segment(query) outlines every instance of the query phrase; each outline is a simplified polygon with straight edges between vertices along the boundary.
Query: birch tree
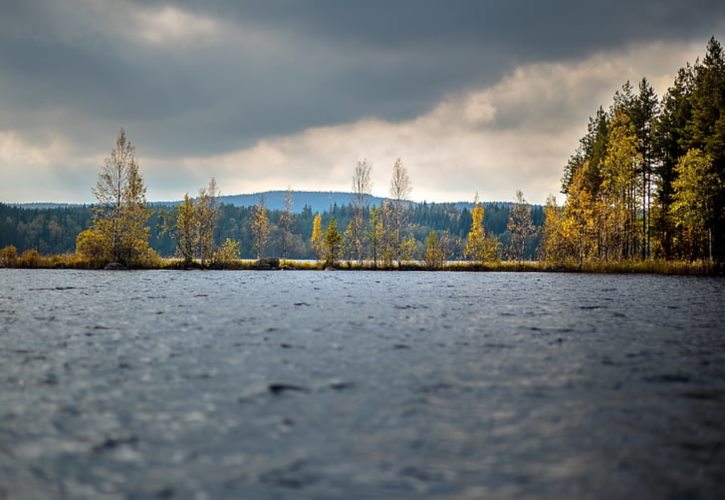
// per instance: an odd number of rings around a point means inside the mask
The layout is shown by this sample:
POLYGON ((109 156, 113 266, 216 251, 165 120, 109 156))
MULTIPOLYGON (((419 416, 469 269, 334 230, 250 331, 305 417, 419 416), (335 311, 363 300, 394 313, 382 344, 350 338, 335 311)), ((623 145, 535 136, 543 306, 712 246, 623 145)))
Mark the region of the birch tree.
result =
POLYGON ((284 203, 284 209, 280 217, 281 241, 280 240, 283 262, 287 259, 288 252, 292 237, 292 224, 294 219, 293 208, 293 195, 290 187, 288 187, 285 194, 284 203))
POLYGON ((511 205, 507 227, 510 234, 509 255, 511 259, 519 261, 523 260, 525 254, 526 246, 530 238, 535 233, 535 228, 532 221, 530 205, 525 200, 522 191, 518 190, 516 193, 516 202, 511 205))
POLYGON ((270 226, 266 208, 263 196, 260 196, 259 202, 254 207, 252 215, 251 228, 253 236, 253 245, 257 259, 260 259, 266 247, 270 232, 270 226))
POLYGON ((346 243, 348 247, 352 258, 356 258, 360 264, 364 259, 365 225, 364 216, 367 203, 367 199, 370 195, 372 187, 371 174, 371 166, 365 159, 357 163, 355 167, 352 179, 353 195, 353 205, 354 213, 346 232, 347 236, 346 243))
POLYGON ((412 191, 412 187, 410 179, 406 168, 399 157, 394 164, 392 177, 390 185, 390 195, 392 199, 390 218, 389 225, 391 241, 389 242, 393 250, 395 259, 400 263, 402 256, 402 245, 406 222, 406 212, 408 203, 408 199, 412 191))
POLYGON ((198 197, 196 201, 197 239, 198 253, 202 265, 206 265, 212 260, 215 251, 214 234, 220 213, 219 202, 218 203, 219 192, 217 184, 213 176, 206 187, 200 189, 198 197))
POLYGON ((145 226, 149 216, 149 212, 146 206, 146 188, 135 157, 135 148, 126 136, 125 131, 121 129, 114 148, 100 171, 96 185, 92 190, 98 202, 94 212, 93 228, 102 238, 106 239, 111 260, 129 266, 138 262, 149 249, 148 244, 149 228, 145 226))

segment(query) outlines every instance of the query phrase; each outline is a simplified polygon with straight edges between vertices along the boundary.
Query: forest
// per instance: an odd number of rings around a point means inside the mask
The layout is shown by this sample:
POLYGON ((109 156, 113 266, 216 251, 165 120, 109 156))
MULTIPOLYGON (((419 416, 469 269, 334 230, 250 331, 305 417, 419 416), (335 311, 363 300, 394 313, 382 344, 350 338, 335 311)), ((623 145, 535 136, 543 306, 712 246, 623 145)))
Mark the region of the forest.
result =
POLYGON ((660 100, 646 77, 635 88, 628 81, 615 93, 610 108, 599 107, 564 170, 561 188, 566 200, 560 207, 552 194, 544 207, 529 205, 519 190, 510 203, 480 203, 477 193, 471 209, 450 204, 411 202, 412 182, 401 158, 393 164, 388 197, 372 204, 371 165, 364 159, 352 167, 352 203, 316 213, 307 205, 295 212, 293 190, 287 189, 282 210, 268 210, 262 195, 254 207, 223 204, 214 178, 193 197, 187 193, 180 204, 150 205, 133 145, 122 130, 92 189, 97 201, 92 207, 28 208, 0 204, 0 266, 29 265, 43 255, 74 254, 79 266, 101 267, 113 262, 128 267, 160 267, 161 258, 177 258, 183 266, 228 267, 241 259, 312 259, 329 266, 355 262, 377 268, 401 267, 403 263, 423 262, 427 268, 442 268, 447 261, 468 261, 481 266, 506 260, 519 262, 539 260, 539 269, 611 269, 611 263, 624 263, 630 268, 654 269, 652 263, 695 263, 720 266, 725 255, 725 61, 721 43, 711 37, 704 58, 680 69, 674 82, 660 100))
POLYGON ((628 81, 615 93, 611 107, 605 111, 601 106, 588 123, 588 130, 566 166, 562 182, 562 192, 567 196, 563 207, 558 207, 554 197, 548 197, 540 258, 552 262, 582 263, 648 259, 722 262, 725 255, 725 62, 722 45, 713 37, 707 45, 705 57, 680 69, 673 84, 660 101, 647 79, 641 79, 636 90, 628 81))
MULTIPOLYGON (((19 252, 35 248, 43 255, 72 253, 75 249, 77 234, 91 226, 94 212, 92 206, 76 206, 56 208, 27 208, 0 203, 0 248, 13 245, 19 252)), ((423 202, 411 205, 410 227, 421 253, 429 232, 433 230, 449 238, 451 245, 450 259, 463 260, 463 243, 471 225, 471 212, 467 207, 459 208, 452 204, 423 202)), ((220 245, 227 239, 238 240, 241 258, 250 259, 255 257, 250 223, 255 208, 223 204, 219 205, 219 219, 214 231, 214 244, 220 245)), ((177 253, 174 230, 176 206, 154 206, 149 209, 149 246, 165 257, 174 257, 177 253)), ((308 205, 292 213, 288 257, 292 259, 315 259, 310 239, 315 214, 308 205)), ((505 244, 511 239, 507 227, 510 203, 483 203, 486 214, 484 227, 505 244)), ((267 255, 281 255, 281 222, 285 213, 281 210, 268 210, 270 233, 266 250, 267 255)), ((334 205, 320 214, 324 226, 334 217, 340 226, 346 227, 354 215, 354 208, 349 204, 341 206, 334 205)), ((538 228, 543 225, 543 206, 531 205, 532 223, 538 228)), ((534 235, 527 244, 526 259, 535 259, 540 237, 534 235)), ((365 210, 365 217, 369 220, 370 206, 365 210)))

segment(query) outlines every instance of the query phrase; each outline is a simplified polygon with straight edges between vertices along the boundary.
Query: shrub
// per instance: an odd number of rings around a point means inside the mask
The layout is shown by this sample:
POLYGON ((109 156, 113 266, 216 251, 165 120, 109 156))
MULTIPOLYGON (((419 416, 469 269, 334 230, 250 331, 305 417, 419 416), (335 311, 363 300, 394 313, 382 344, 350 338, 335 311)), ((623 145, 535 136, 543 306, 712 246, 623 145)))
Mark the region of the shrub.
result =
POLYGON ((239 249, 239 242, 231 239, 227 238, 220 248, 214 253, 212 264, 218 267, 229 267, 234 265, 239 259, 240 254, 239 249))
POLYGON ((0 267, 11 267, 16 264, 17 256, 17 251, 16 247, 12 245, 8 245, 0 250, 0 267))
POLYGON ((111 261, 111 245, 107 238, 99 231, 92 229, 88 229, 79 233, 76 239, 76 253, 90 262, 92 266, 100 267, 111 261))
POLYGON ((17 262, 20 267, 31 268, 35 268, 39 267, 41 262, 41 258, 39 252, 35 249, 30 249, 23 252, 20 256, 17 262))

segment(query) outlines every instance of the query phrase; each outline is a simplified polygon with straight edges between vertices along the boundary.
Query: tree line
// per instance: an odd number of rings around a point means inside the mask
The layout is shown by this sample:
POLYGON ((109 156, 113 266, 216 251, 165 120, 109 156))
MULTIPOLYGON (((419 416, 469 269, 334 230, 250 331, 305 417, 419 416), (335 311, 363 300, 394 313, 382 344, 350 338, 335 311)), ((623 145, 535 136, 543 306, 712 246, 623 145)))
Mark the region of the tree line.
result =
POLYGON ((706 260, 722 262, 725 252, 724 226, 725 222, 725 59, 721 45, 714 37, 708 42, 704 58, 680 69, 674 83, 660 100, 645 77, 640 81, 636 90, 628 81, 615 93, 611 107, 605 111, 601 106, 589 121, 587 132, 564 169, 562 192, 567 198, 562 208, 551 195, 547 201, 540 253, 543 259, 552 262, 600 262, 630 260, 706 260))
MULTIPOLYGON (((379 207, 367 205, 372 189, 371 166, 365 159, 355 165, 352 177, 353 199, 346 225, 339 225, 334 213, 329 218, 323 230, 322 214, 314 214, 309 242, 315 258, 329 266, 335 266, 343 259, 361 264, 369 260, 373 267, 400 267, 404 262, 423 258, 429 267, 438 267, 455 253, 454 245, 461 246, 464 258, 478 263, 497 262, 501 257, 501 243, 484 225, 484 208, 476 196, 471 213, 470 225, 464 240, 457 241, 449 232, 429 230, 423 247, 414 236, 410 218, 414 213, 414 204, 409 201, 413 186, 405 166, 399 158, 393 165, 389 190, 390 196, 379 207)), ((99 266, 112 262, 125 266, 149 266, 160 257, 149 244, 150 230, 146 223, 152 215, 146 200, 146 188, 135 157, 135 149, 122 129, 115 146, 100 172, 93 192, 98 202, 94 207, 91 226, 76 237, 76 254, 99 266)), ((164 233, 175 241, 175 255, 181 259, 184 266, 229 266, 240 259, 240 241, 227 236, 220 245, 215 237, 222 211, 217 183, 212 177, 193 199, 187 192, 182 202, 164 221, 164 233)), ((520 261, 525 258, 527 243, 535 234, 531 208, 525 201, 522 193, 518 192, 516 202, 511 205, 506 227, 511 236, 505 255, 520 261)), ((259 202, 251 208, 248 224, 249 238, 255 257, 259 259, 267 255, 272 226, 264 198, 260 197, 259 202)), ((285 261, 299 236, 294 233, 293 192, 288 188, 285 199, 285 208, 278 214, 276 227, 278 234, 280 258, 285 261)))
POLYGON ((307 206, 300 212, 293 212, 293 191, 287 189, 284 210, 268 211, 262 197, 254 207, 238 207, 219 203, 219 187, 213 179, 192 198, 188 193, 177 207, 150 207, 145 198, 146 189, 135 156, 135 149, 122 129, 111 154, 102 168, 93 192, 98 201, 94 206, 45 209, 26 209, 0 204, 0 247, 11 245, 22 250, 39 249, 41 254, 65 253, 73 250, 96 266, 116 261, 128 266, 153 266, 159 255, 179 257, 185 265, 222 266, 240 257, 255 258, 271 255, 283 258, 316 259, 333 265, 342 259, 389 267, 410 260, 422 260, 435 268, 447 260, 497 261, 501 258, 529 259, 535 256, 539 238, 537 230, 543 223, 543 207, 528 205, 519 191, 515 203, 481 203, 476 199, 471 210, 451 204, 412 203, 408 200, 413 186, 401 159, 394 163, 389 199, 379 206, 369 205, 371 164, 362 160, 353 167, 353 203, 343 206, 335 205, 323 213, 315 213, 307 206))

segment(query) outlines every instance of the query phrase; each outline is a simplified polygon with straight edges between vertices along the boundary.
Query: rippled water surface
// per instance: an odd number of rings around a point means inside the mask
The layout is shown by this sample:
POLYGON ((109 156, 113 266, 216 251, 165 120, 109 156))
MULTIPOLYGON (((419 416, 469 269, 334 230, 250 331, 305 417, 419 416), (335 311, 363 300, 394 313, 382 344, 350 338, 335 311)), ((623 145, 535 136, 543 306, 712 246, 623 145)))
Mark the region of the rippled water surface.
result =
POLYGON ((0 498, 111 498, 122 497, 207 498, 497 498, 724 498, 725 490, 725 280, 714 278, 517 273, 329 272, 100 272, 0 270, 0 498))

